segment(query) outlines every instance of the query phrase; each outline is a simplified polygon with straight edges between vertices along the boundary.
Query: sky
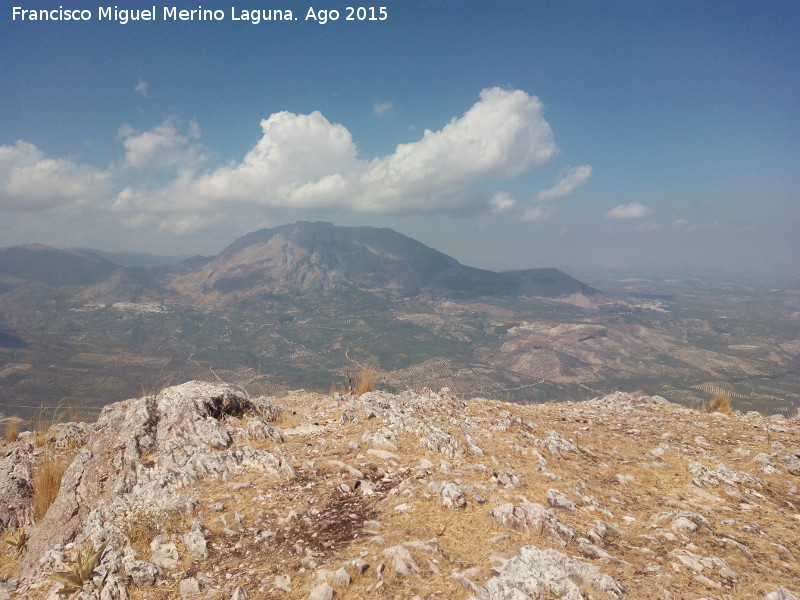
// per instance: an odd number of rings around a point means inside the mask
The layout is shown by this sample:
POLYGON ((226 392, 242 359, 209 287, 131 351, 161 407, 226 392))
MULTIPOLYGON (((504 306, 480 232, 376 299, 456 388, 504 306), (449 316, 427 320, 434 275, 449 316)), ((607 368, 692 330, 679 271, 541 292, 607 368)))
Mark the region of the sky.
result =
POLYGON ((462 0, 362 2, 273 0, 105 2, 94 0, 5 0, 0 8, 0 247, 26 243, 175 255, 214 254, 248 231, 303 220, 325 220, 341 226, 388 226, 473 266, 496 269, 547 267, 574 269, 800 271, 800 3, 794 0, 765 2, 462 0), (178 20, 168 16, 172 8, 213 10, 219 19, 178 20), (154 20, 124 21, 114 10, 154 10, 154 20), (259 10, 291 11, 291 20, 254 21, 259 10), (23 10, 48 11, 53 20, 34 20, 23 10), (112 18, 101 18, 102 7, 111 7, 112 18))

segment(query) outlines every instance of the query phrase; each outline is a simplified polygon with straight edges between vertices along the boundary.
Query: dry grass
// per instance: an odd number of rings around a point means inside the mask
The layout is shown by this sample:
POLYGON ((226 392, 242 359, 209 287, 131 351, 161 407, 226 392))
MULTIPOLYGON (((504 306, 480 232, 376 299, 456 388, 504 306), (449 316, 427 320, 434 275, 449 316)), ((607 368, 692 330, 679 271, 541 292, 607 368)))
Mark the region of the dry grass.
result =
POLYGON ((11 443, 15 442, 18 438, 18 425, 17 421, 8 421, 6 424, 6 434, 5 438, 7 443, 11 443))
POLYGON ((56 424, 63 421, 65 417, 65 412, 63 403, 59 402, 55 407, 48 407, 42 404, 36 412, 32 421, 32 426, 35 433, 33 440, 35 447, 42 447, 46 445, 47 441, 47 435, 50 429, 56 424))
POLYGON ((183 534, 189 529, 191 520, 183 510, 170 510, 158 514, 144 512, 128 517, 122 528, 134 548, 139 551, 142 556, 148 556, 151 542, 159 532, 170 534, 183 534))
POLYGON ((58 493, 63 475, 67 468, 69 463, 63 456, 41 455, 38 464, 34 467, 32 476, 34 492, 33 503, 33 516, 36 523, 41 522, 58 493))
POLYGON ((716 395, 714 399, 710 402, 708 412, 717 412, 725 414, 731 414, 732 410, 730 402, 730 396, 727 392, 723 392, 716 395))
MULTIPOLYGON (((287 435, 285 443, 261 440, 247 444, 290 458, 298 476, 246 468, 225 479, 208 477, 190 491, 198 500, 212 558, 206 563, 181 551, 180 577, 164 587, 128 590, 131 600, 166 600, 178 597, 177 580, 200 571, 217 581, 244 586, 252 600, 307 598, 318 568, 333 570, 362 555, 371 566, 363 575, 348 566, 353 582, 348 588, 335 583, 336 598, 466 598, 471 594, 449 574, 468 571, 470 580, 484 585, 499 557, 511 558, 523 544, 532 544, 542 549, 554 546, 540 531, 509 531, 495 524, 487 512, 501 503, 527 500, 545 505, 548 489, 558 488, 579 505, 577 512, 556 511, 558 518, 584 536, 599 518, 623 527, 625 534, 600 545, 623 562, 593 562, 605 573, 624 581, 630 598, 663 597, 666 588, 677 597, 699 597, 708 590, 686 569, 673 567, 670 552, 683 547, 685 540, 670 540, 659 534, 670 530, 671 517, 656 523, 653 518, 668 511, 687 510, 706 514, 715 531, 702 529, 690 538, 698 554, 720 556, 742 577, 730 597, 761 597, 800 575, 786 555, 775 555, 774 540, 796 554, 800 551, 800 523, 786 516, 790 495, 783 475, 760 475, 766 484, 760 490, 770 502, 761 502, 756 519, 771 535, 748 534, 739 528, 745 513, 717 487, 692 492, 688 463, 695 460, 711 465, 709 455, 731 467, 754 472, 751 456, 768 450, 773 439, 789 445, 797 430, 783 431, 764 421, 727 418, 711 413, 647 405, 625 412, 563 404, 523 406, 476 400, 459 409, 472 424, 463 431, 433 405, 416 408, 462 441, 467 430, 485 455, 464 454, 452 460, 421 446, 419 431, 397 430, 393 458, 377 458, 360 436, 385 425, 382 417, 341 425, 341 414, 350 404, 308 394, 294 394, 275 401, 280 408, 277 423, 284 428, 311 421, 322 428, 287 435), (407 546, 421 570, 406 577, 396 576, 382 551, 394 545, 436 538, 441 555, 407 546), (442 508, 436 485, 446 479, 465 489, 468 505, 459 511, 442 508), (534 443, 552 429, 581 448, 581 453, 552 454, 534 443), (376 489, 370 496, 355 490, 353 474, 332 459, 357 467, 376 489), (289 573, 293 591, 281 593, 260 581, 289 573), (491 477, 499 470, 517 474, 522 486, 504 488, 491 477), (753 557, 718 541, 725 536, 747 543, 753 557), (317 553, 311 567, 293 545, 296 540, 317 553), (556 481, 538 470, 534 452, 542 452, 556 481), (595 499, 597 506, 580 504, 577 489, 595 499), (663 567, 658 577, 643 576, 650 564, 663 567), (661 457, 647 453, 663 442, 669 447, 661 457), (380 562, 387 564, 381 581, 375 575, 380 562), (618 481, 617 473, 634 477, 627 484, 618 481), (470 490, 479 492, 488 502, 479 504, 470 490), (355 491, 344 493, 337 487, 344 482, 355 491), (434 560, 442 573, 433 573, 428 560, 434 560), (384 545, 373 539, 373 531, 385 539, 384 545), (747 456, 734 452, 738 447, 751 452, 747 456), (361 526, 367 519, 377 521, 377 525, 361 526), (240 525, 235 518, 236 511, 244 517, 240 525), (210 509, 218 501, 223 511, 210 509)), ((159 529, 168 531, 176 544, 189 523, 159 524, 154 517, 133 520, 126 532, 147 557, 149 542, 159 529)), ((573 543, 557 550, 577 557, 573 543)))
POLYGON ((278 415, 274 422, 277 426, 283 429, 292 429, 301 423, 305 420, 302 414, 296 410, 281 407, 278 413, 278 415))
POLYGON ((368 364, 363 366, 357 378, 356 391, 357 395, 361 395, 375 390, 375 388, 377 381, 377 372, 374 366, 368 364))

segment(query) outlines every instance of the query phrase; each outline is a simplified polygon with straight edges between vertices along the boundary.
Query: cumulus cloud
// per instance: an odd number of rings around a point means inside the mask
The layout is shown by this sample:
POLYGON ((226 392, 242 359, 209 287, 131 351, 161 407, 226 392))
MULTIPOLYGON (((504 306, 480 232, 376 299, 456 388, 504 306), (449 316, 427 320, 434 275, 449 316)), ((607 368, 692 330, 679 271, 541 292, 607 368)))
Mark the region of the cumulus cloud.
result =
POLYGON ((373 110, 374 114, 378 116, 382 116, 386 114, 390 110, 393 108, 393 104, 389 102, 379 102, 374 103, 373 110))
MULTIPOLYGON (((511 179, 547 164, 558 152, 552 131, 544 116, 540 99, 521 90, 484 89, 475 104, 437 130, 425 130, 416 141, 400 144, 388 155, 370 159, 362 158, 348 128, 330 121, 318 110, 309 114, 278 112, 261 121, 261 137, 242 159, 214 168, 202 168, 206 161, 197 124, 168 120, 146 131, 125 125, 118 130, 125 157, 103 169, 82 165, 70 159, 50 158, 26 141, 0 148, 0 204, 19 210, 46 210, 69 203, 106 214, 129 227, 149 227, 168 235, 188 235, 223 219, 231 220, 246 214, 264 218, 266 208, 293 210, 348 210, 374 214, 489 213, 532 221, 549 218, 556 210, 545 203, 566 196, 586 181, 592 172, 589 165, 572 168, 552 187, 533 196, 538 206, 519 202, 504 192, 482 193, 485 183, 511 179)), ((377 103, 376 114, 391 109, 390 103, 377 103)))
POLYGON ((652 209, 636 202, 623 205, 619 205, 610 210, 606 215, 607 218, 616 219, 635 219, 647 217, 652 213, 652 209))
POLYGON ((17 141, 14 146, 0 146, 0 205, 3 209, 17 211, 33 211, 53 208, 68 205, 85 205, 97 202, 111 191, 110 175, 106 172, 87 166, 81 165, 70 159, 54 159, 48 157, 34 145, 23 141, 17 141))
POLYGON ((189 167, 195 165, 201 160, 202 156, 198 145, 192 145, 191 141, 200 137, 199 127, 195 122, 190 123, 187 132, 180 133, 175 124, 170 121, 165 122, 149 131, 139 132, 127 125, 120 128, 119 134, 123 139, 123 144, 126 150, 125 161, 127 166, 138 169, 149 168, 166 169, 172 167, 189 167))
POLYGON ((584 184, 592 174, 592 167, 589 165, 583 165, 578 167, 568 169, 566 175, 556 183, 556 185, 548 189, 539 192, 533 197, 534 202, 546 202, 565 197, 569 195, 578 187, 584 184))
POLYGON ((237 203, 274 207, 308 209, 348 209, 361 212, 401 214, 443 212, 476 208, 476 195, 466 191, 479 181, 511 178, 543 165, 556 154, 557 150, 550 127, 542 115, 542 105, 538 99, 522 91, 493 88, 483 90, 478 101, 461 117, 453 119, 438 131, 426 130, 419 141, 398 145, 393 154, 368 161, 359 158, 357 148, 348 130, 342 125, 329 122, 320 112, 302 115, 285 112, 276 113, 261 121, 262 137, 241 161, 192 178, 180 178, 156 194, 136 189, 125 189, 116 202, 119 207, 155 207, 159 210, 178 210, 188 207, 211 207, 237 203))

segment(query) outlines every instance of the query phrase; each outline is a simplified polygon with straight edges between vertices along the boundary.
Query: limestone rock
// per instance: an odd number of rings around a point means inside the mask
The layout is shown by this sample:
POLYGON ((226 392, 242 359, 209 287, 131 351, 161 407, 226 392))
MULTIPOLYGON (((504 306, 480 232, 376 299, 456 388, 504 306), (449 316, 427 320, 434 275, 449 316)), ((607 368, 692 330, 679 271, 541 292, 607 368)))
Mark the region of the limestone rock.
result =
POLYGON ((276 589, 286 592, 291 592, 291 580, 290 576, 286 575, 280 575, 276 576, 273 584, 276 589))
POLYGON ((198 521, 196 521, 192 528, 183 535, 182 540, 187 550, 193 555, 198 558, 206 559, 209 555, 206 538, 198 521))
POLYGON ((499 574, 487 581, 484 593, 480 596, 481 600, 516 600, 545 598, 550 592, 565 600, 587 600, 592 597, 583 593, 590 591, 601 592, 613 598, 622 598, 625 593, 623 586, 613 578, 604 574, 594 565, 572 559, 560 552, 552 549, 543 550, 531 545, 521 548, 516 555, 500 568, 499 574))
POLYGON ((547 493, 547 501, 550 506, 557 509, 574 513, 577 509, 574 503, 568 499, 566 495, 556 489, 549 489, 547 493))
POLYGON ((545 432, 547 435, 547 440, 537 440, 536 444, 549 451, 552 455, 560 456, 562 452, 580 454, 579 449, 555 431, 549 430, 545 432))
POLYGON ((525 502, 518 505, 507 503, 489 511, 489 515, 500 525, 516 531, 526 531, 531 530, 542 534, 550 541, 560 546, 565 546, 576 536, 573 528, 561 522, 552 511, 538 504, 525 502))
POLYGON ((31 524, 31 504, 33 496, 33 486, 31 480, 31 471, 33 452, 33 444, 23 444, 5 450, 0 460, 0 530, 22 527, 31 524))
POLYGON ((187 600, 200 594, 200 586, 199 582, 195 577, 183 579, 179 583, 178 590, 182 599, 187 600))
POLYGON ((459 487, 452 483, 446 482, 442 484, 440 491, 440 501, 442 506, 453 509, 459 509, 466 506, 467 502, 463 492, 459 487))
POLYGON ((241 586, 237 586, 231 596, 229 600, 249 600, 249 595, 245 589, 241 586))
POLYGON ((177 565, 179 558, 177 547, 173 542, 167 542, 162 535, 158 535, 150 544, 151 550, 151 560, 153 564, 162 569, 174 569, 177 565))
POLYGON ((158 566, 145 561, 136 559, 133 552, 127 552, 123 560, 123 564, 126 575, 131 579, 132 583, 138 587, 150 587, 156 584, 158 576, 158 566))
POLYGON ((390 564, 393 571, 399 576, 406 576, 411 574, 411 572, 419 572, 419 567, 412 556, 408 549, 401 545, 396 545, 384 550, 382 555, 391 560, 390 564))
POLYGON ((330 600, 334 597, 334 592, 333 587, 327 583, 323 583, 313 587, 309 595, 309 600, 330 600))
POLYGON ((764 598, 764 600, 800 600, 797 596, 791 593, 790 591, 783 587, 779 587, 778 589, 768 594, 764 598))
POLYGON ((345 585, 350 585, 351 581, 351 578, 347 570, 342 567, 338 569, 333 573, 332 577, 332 581, 345 585))

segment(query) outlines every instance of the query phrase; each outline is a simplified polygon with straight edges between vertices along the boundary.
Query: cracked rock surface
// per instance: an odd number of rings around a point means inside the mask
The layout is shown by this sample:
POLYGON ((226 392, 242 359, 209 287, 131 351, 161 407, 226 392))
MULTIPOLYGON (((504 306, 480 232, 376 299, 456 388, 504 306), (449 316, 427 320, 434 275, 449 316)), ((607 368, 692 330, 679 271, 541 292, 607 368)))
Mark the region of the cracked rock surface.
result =
POLYGON ((211 598, 226 600, 364 598, 470 598, 478 600, 663 598, 792 600, 800 593, 800 468, 800 421, 699 412, 652 397, 617 393, 583 402, 524 406, 478 398, 465 400, 448 392, 370 392, 359 397, 295 392, 280 398, 252 398, 238 386, 194 381, 152 395, 107 405, 96 424, 66 424, 53 429, 39 446, 27 438, 0 447, 0 522, 7 540, 21 526, 29 537, 0 564, 0 599, 55 600, 62 586, 51 575, 74 568, 78 552, 108 544, 77 597, 81 600, 211 598), (53 456, 68 463, 58 494, 45 515, 33 516, 34 473, 53 456))

